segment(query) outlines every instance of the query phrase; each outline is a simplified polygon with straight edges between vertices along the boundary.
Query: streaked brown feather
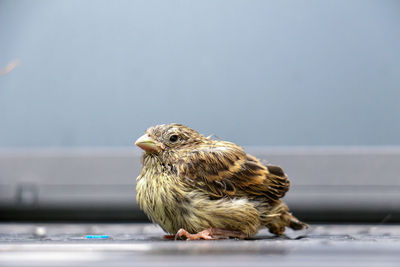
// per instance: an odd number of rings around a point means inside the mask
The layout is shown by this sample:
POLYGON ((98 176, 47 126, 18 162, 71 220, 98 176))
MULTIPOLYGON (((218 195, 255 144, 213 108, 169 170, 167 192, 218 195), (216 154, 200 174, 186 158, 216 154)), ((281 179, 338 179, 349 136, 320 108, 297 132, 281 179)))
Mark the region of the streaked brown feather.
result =
POLYGON ((280 167, 276 166, 265 166, 255 157, 245 153, 242 148, 232 143, 223 141, 213 141, 211 144, 203 145, 198 149, 194 148, 190 153, 186 153, 177 161, 176 166, 178 175, 190 181, 209 193, 215 198, 227 196, 234 197, 246 196, 251 197, 266 196, 270 201, 275 201, 283 197, 288 190, 290 185, 289 180, 280 167))

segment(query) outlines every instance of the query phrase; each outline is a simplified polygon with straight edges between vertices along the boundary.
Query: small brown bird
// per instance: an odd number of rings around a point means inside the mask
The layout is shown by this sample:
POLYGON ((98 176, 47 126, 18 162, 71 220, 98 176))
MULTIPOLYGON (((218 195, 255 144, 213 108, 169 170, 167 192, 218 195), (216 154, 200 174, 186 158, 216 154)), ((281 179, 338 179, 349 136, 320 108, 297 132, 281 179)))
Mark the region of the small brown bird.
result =
POLYGON ((279 166, 263 165, 258 159, 244 152, 242 148, 230 142, 210 139, 181 124, 165 124, 152 127, 136 141, 136 145, 145 151, 142 160, 143 168, 137 179, 137 201, 140 207, 153 222, 157 223, 167 232, 174 235, 165 237, 185 238, 191 240, 200 239, 247 238, 256 234, 262 227, 267 227, 270 232, 278 235, 283 234, 286 226, 299 230, 308 226, 292 215, 284 202, 280 200, 288 190, 290 183, 286 175, 279 166))

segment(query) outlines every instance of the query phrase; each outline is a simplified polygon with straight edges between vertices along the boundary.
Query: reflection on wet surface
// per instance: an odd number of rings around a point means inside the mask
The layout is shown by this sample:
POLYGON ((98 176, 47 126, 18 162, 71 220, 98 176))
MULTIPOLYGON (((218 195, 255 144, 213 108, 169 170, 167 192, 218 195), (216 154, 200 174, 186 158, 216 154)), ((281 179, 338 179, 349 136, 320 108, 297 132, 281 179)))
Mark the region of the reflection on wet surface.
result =
POLYGON ((394 225, 314 225, 308 230, 300 232, 288 231, 286 236, 276 237, 263 230, 254 238, 249 240, 185 241, 163 240, 163 230, 151 224, 0 224, 0 265, 20 266, 35 265, 52 265, 56 264, 67 265, 110 264, 116 262, 121 265, 133 263, 151 263, 155 265, 163 265, 167 263, 176 265, 195 266, 212 265, 218 262, 218 265, 260 265, 270 262, 276 264, 293 265, 311 265, 323 262, 329 264, 338 263, 345 264, 350 262, 364 264, 359 266, 369 266, 377 263, 396 264, 400 261, 398 250, 400 246, 400 226, 394 225))

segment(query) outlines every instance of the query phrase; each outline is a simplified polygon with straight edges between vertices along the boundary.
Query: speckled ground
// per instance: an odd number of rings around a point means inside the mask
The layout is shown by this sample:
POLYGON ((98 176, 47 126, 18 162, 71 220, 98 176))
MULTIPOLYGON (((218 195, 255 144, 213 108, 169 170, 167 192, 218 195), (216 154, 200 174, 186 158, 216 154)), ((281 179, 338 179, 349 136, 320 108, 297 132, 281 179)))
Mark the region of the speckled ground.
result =
POLYGON ((136 266, 140 265, 153 266, 254 266, 369 266, 400 266, 400 225, 312 225, 311 229, 300 232, 288 231, 287 237, 274 237, 264 230, 251 240, 187 241, 171 241, 162 239, 163 233, 161 229, 150 224, 17 224, 0 224, 0 266, 85 266, 89 265, 102 266, 136 266), (87 235, 103 235, 101 239, 87 238, 87 235))

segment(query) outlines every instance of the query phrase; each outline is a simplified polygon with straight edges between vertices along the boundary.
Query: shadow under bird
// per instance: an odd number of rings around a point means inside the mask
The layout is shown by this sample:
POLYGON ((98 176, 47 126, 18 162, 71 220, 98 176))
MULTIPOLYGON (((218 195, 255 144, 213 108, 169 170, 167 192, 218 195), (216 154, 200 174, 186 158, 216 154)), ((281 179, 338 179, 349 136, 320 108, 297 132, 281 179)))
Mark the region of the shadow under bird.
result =
POLYGON ((279 235, 283 234, 286 226, 298 231, 308 226, 291 214, 287 206, 281 199, 289 189, 290 183, 286 175, 280 167, 271 165, 264 165, 255 157, 245 153, 243 149, 234 143, 208 138, 181 124, 164 124, 151 127, 136 141, 136 145, 144 150, 142 161, 143 166, 140 174, 137 179, 137 200, 140 207, 152 221, 160 225, 164 231, 171 234, 167 238, 185 238, 191 240, 200 239, 247 238, 255 235, 259 229, 267 227, 271 233, 279 235))

